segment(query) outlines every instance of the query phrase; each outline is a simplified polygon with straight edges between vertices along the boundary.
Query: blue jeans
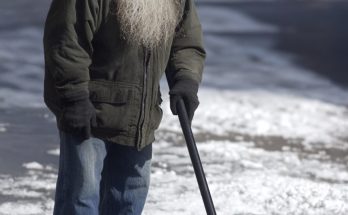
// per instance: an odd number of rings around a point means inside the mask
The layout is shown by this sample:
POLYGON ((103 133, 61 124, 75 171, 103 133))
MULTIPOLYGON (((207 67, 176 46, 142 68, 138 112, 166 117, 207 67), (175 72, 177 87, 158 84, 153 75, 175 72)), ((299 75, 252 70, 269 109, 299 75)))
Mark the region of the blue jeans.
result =
POLYGON ((138 151, 134 148, 104 141, 95 137, 85 140, 71 134, 60 131, 60 153, 58 177, 56 187, 54 211, 53 215, 140 215, 143 209, 146 199, 149 187, 150 179, 150 172, 152 153, 152 145, 145 147, 142 151, 138 151))

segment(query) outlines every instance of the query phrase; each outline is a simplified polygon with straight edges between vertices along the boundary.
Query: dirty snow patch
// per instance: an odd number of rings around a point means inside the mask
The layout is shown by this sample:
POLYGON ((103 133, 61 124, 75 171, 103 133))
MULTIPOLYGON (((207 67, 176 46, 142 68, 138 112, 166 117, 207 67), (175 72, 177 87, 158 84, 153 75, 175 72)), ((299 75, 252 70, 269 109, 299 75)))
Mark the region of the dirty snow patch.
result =
POLYGON ((31 162, 29 163, 24 163, 23 166, 24 167, 28 169, 39 170, 43 170, 44 168, 45 167, 41 164, 37 162, 31 162))
POLYGON ((25 202, 16 202, 14 203, 5 203, 0 205, 0 214, 3 215, 33 215, 44 214, 44 212, 40 204, 33 204, 25 202))

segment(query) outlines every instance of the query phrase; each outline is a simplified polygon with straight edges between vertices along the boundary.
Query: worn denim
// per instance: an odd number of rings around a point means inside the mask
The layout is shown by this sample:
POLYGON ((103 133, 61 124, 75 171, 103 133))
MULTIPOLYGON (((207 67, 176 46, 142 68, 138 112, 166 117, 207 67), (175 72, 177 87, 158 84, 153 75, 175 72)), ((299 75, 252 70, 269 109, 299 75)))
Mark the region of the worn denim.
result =
POLYGON ((152 152, 152 145, 147 146, 141 151, 137 151, 135 148, 108 142, 94 137, 84 140, 74 135, 60 131, 60 154, 58 178, 56 188, 54 211, 53 215, 140 215, 143 209, 148 191, 150 180, 150 172, 152 152))

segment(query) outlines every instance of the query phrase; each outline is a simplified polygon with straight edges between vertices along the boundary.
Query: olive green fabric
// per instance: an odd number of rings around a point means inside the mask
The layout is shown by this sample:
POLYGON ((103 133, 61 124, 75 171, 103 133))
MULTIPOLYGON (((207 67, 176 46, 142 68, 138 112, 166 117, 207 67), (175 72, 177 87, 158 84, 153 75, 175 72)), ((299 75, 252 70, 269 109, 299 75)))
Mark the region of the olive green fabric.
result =
MULTIPOLYGON (((96 137, 123 145, 134 146, 140 150, 155 140, 154 131, 158 128, 163 114, 160 106, 162 102, 159 83, 161 77, 166 71, 168 80, 171 84, 180 79, 191 79, 201 83, 205 54, 202 39, 202 31, 193 0, 187 0, 183 7, 181 21, 170 41, 155 48, 149 49, 142 46, 128 44, 121 36, 117 18, 113 12, 116 0, 53 0, 46 20, 44 37, 45 70, 44 95, 45 103, 59 120, 66 99, 71 99, 85 95, 89 96, 97 111, 97 126, 92 127, 92 134, 96 137)), ((59 129, 63 125, 58 125, 59 129)))

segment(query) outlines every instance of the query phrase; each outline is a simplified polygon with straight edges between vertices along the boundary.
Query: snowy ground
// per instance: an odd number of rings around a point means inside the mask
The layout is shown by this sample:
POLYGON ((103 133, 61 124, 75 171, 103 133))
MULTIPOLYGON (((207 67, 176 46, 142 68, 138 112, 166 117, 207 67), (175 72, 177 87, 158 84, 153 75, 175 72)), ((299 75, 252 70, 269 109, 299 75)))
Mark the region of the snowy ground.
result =
MULTIPOLYGON (((272 49, 272 34, 277 34, 278 28, 254 20, 241 13, 230 8, 208 7, 200 7, 200 13, 206 35, 208 58, 203 84, 199 94, 201 104, 195 116, 193 128, 218 215, 348 215, 348 173, 347 169, 348 155, 348 90, 343 89, 305 69, 295 63, 296 56, 289 55, 272 49), (220 35, 221 32, 255 34, 255 37, 236 38, 220 35), (258 38, 258 34, 271 36, 258 38)), ((162 88, 164 117, 156 136, 154 151, 151 185, 144 215, 197 215, 204 214, 204 208, 180 129, 177 118, 170 114, 168 93, 163 80, 162 88)), ((22 164, 23 173, 14 176, 10 174, 0 174, 0 215, 47 215, 52 213, 54 191, 57 171, 57 163, 41 162, 34 158, 22 164)), ((7 91, 0 89, 0 95, 4 98, 0 106, 8 108, 22 103, 20 93, 7 87, 7 91), (5 96, 9 92, 11 97, 5 96)), ((7 40, 7 45, 0 48, 0 59, 6 59, 8 68, 12 67, 11 58, 14 62, 16 57, 5 54, 22 43, 10 45, 11 36, 1 35, 0 40, 7 40)), ((38 107, 40 103, 40 96, 35 97, 39 81, 23 86, 28 95, 34 97, 30 106, 38 107)), ((38 44, 40 31, 21 30, 28 39, 24 46, 29 47, 32 42, 38 44)), ((36 65, 40 64, 39 57, 32 56, 27 63, 34 66, 24 70, 37 77, 36 65)), ((6 136, 11 130, 12 123, 0 120, 0 135, 6 136)), ((42 111, 41 118, 54 129, 54 123, 51 116, 42 111)), ((59 153, 56 146, 44 152, 57 160, 59 153)), ((7 73, 4 77, 10 82, 16 74, 7 73)), ((41 55, 40 50, 34 49, 41 55)))
MULTIPOLYGON (((292 96, 277 95, 267 92, 239 92, 215 90, 204 88, 200 92, 201 104, 193 125, 199 148, 218 214, 314 214, 332 214, 343 215, 348 213, 348 199, 347 144, 344 144, 344 135, 343 130, 348 128, 348 115, 345 107, 315 100, 292 96)), ((204 214, 204 210, 192 169, 176 118, 171 116, 168 108, 164 108, 165 117, 157 136, 154 152, 151 187, 144 214, 204 214)), ((0 175, 0 196, 4 198, 0 207, 0 214, 49 214, 53 205, 52 195, 56 178, 56 167, 33 162, 22 164, 26 171, 24 175, 16 178, 7 175, 0 175)), ((47 153, 58 155, 59 151, 53 149, 47 153)))

